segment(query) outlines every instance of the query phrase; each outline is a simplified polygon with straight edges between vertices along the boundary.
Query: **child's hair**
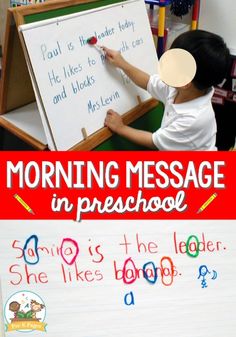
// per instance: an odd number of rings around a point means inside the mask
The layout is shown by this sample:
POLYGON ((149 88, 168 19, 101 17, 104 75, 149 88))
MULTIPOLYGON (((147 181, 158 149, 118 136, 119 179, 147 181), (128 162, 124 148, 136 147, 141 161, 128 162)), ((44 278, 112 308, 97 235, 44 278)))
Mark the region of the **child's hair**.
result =
POLYGON ((226 75, 230 62, 230 54, 229 50, 224 41, 221 37, 215 34, 206 31, 200 30, 192 30, 194 31, 189 31, 182 34, 175 39, 171 45, 171 49, 176 48, 180 48, 186 50, 191 53, 195 60, 197 65, 197 71, 195 76, 192 82, 198 90, 204 90, 211 87, 216 85, 222 82, 226 75))

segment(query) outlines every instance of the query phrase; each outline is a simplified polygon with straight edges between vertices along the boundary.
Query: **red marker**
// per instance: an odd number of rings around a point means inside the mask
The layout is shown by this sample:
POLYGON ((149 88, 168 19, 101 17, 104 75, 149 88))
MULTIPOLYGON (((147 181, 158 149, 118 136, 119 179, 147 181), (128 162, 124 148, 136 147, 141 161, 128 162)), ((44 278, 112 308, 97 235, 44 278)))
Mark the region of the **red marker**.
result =
POLYGON ((97 41, 97 38, 94 36, 91 37, 87 39, 87 43, 90 45, 96 45, 97 41))
POLYGON ((95 47, 101 52, 102 51, 103 53, 103 48, 101 46, 97 45, 97 37, 93 36, 89 38, 88 37, 87 42, 88 44, 95 47))

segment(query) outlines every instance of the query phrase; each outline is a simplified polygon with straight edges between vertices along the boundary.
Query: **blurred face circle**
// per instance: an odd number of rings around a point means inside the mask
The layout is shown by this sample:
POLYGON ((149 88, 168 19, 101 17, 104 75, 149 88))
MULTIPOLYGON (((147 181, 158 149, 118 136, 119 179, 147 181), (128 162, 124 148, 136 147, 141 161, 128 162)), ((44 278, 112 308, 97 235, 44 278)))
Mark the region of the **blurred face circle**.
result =
POLYGON ((187 51, 183 49, 177 48, 173 48, 175 49, 170 49, 165 52, 161 57, 158 64, 158 72, 161 80, 168 85, 172 87, 176 87, 177 88, 182 87, 190 83, 193 79, 196 73, 197 68, 195 60, 193 56, 187 51))

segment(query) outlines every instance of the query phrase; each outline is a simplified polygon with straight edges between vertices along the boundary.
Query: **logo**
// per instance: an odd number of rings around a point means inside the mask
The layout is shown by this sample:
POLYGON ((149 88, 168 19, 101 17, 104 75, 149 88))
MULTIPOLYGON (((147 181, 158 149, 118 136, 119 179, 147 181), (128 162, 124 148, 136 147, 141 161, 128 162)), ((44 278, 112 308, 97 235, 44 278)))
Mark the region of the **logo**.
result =
POLYGON ((32 292, 28 291, 21 291, 12 295, 8 300, 5 305, 4 311, 6 323, 5 325, 6 331, 14 331, 27 332, 36 330, 39 331, 46 331, 46 325, 45 321, 46 313, 46 308, 44 303, 40 296, 32 292))

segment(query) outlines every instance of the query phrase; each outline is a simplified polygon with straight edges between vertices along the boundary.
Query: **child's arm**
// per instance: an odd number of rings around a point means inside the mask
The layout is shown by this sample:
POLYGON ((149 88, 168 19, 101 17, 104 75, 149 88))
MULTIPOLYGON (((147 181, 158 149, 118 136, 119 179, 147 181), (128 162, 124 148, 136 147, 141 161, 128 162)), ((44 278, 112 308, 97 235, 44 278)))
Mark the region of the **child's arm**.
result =
POLYGON ((157 149, 154 144, 152 138, 152 133, 147 131, 139 130, 128 126, 124 124, 120 115, 114 111, 112 110, 108 110, 107 115, 105 121, 105 126, 109 127, 110 130, 127 139, 139 145, 147 147, 151 149, 157 149))
POLYGON ((128 77, 137 85, 142 88, 146 90, 147 89, 147 85, 149 81, 150 75, 135 67, 130 64, 124 59, 120 53, 120 52, 103 47, 103 49, 106 55, 106 59, 113 65, 123 70, 128 77))

